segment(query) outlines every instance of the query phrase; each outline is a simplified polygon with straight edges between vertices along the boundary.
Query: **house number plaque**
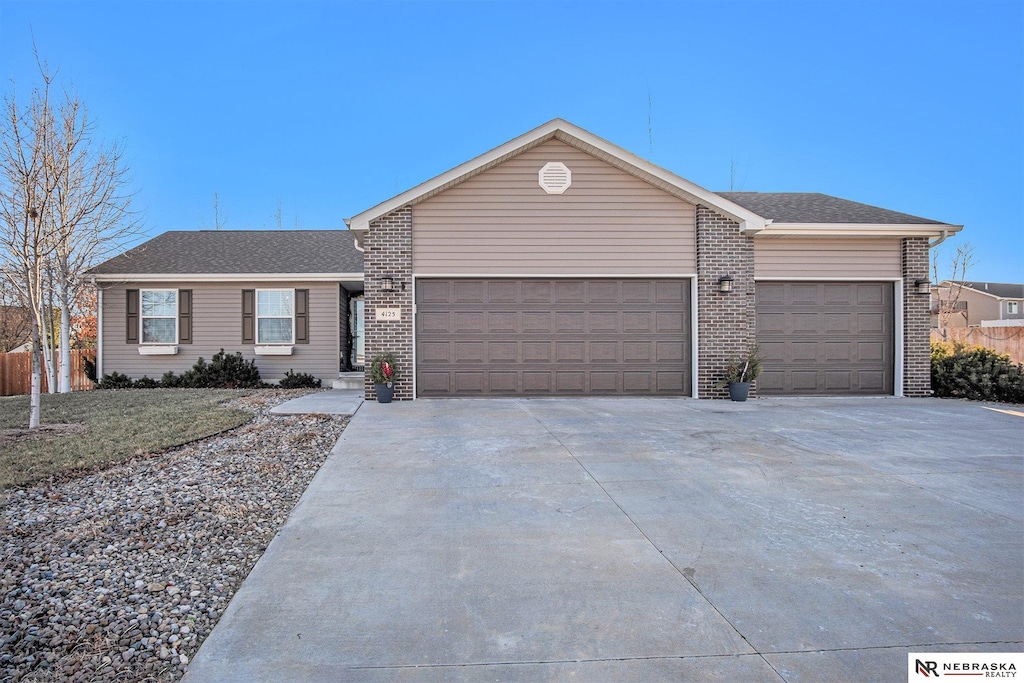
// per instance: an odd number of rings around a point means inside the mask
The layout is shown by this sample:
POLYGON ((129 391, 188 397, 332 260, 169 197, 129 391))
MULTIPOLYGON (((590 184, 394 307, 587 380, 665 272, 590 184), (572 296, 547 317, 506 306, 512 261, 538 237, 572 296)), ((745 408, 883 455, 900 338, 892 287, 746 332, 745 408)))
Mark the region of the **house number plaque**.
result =
POLYGON ((401 321, 401 308, 376 308, 376 321, 401 321))

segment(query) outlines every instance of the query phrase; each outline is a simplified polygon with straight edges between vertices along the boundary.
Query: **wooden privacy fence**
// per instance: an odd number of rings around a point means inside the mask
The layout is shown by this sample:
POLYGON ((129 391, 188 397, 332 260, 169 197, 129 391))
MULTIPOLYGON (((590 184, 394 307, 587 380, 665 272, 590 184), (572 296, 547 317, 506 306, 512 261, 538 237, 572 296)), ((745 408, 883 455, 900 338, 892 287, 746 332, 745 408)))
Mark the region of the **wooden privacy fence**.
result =
POLYGON ((1015 363, 1024 363, 1024 327, 1016 326, 1006 326, 1004 327, 987 327, 949 328, 945 331, 945 335, 937 329, 932 329, 931 334, 932 341, 943 342, 963 341, 968 344, 986 347, 999 353, 1008 355, 1015 363))
MULTIPOLYGON (((29 394, 31 390, 31 352, 0 354, 0 396, 7 396, 25 394, 29 394)), ((71 371, 72 391, 90 390, 94 388, 93 384, 87 377, 84 371, 84 359, 94 359, 96 350, 72 350, 71 355, 72 367, 71 371)), ((48 383, 45 371, 42 376, 42 390, 45 394, 48 390, 48 383)))

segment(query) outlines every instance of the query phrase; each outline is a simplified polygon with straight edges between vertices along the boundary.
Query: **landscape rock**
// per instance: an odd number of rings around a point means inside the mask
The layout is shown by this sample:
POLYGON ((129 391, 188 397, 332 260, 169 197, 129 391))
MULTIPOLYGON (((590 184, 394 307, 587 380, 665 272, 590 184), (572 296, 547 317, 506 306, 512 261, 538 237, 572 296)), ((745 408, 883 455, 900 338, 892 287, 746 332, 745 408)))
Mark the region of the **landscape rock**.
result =
POLYGON ((0 681, 179 681, 232 596, 282 524, 346 426, 348 418, 317 415, 275 416, 268 409, 307 392, 300 390, 261 390, 242 392, 227 405, 255 413, 253 420, 235 430, 156 455, 144 456, 97 471, 0 491, 0 681))

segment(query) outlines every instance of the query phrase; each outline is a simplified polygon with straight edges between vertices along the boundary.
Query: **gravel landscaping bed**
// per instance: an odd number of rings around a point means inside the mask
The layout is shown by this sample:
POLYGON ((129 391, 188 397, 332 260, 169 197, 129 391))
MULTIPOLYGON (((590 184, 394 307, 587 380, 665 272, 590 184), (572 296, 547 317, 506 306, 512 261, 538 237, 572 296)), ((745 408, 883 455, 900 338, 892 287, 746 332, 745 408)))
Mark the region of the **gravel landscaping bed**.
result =
POLYGON ((168 681, 180 679, 187 665, 328 454, 347 423, 347 418, 314 415, 272 416, 268 409, 308 391, 260 390, 233 399, 228 405, 255 413, 253 421, 234 430, 162 454, 137 458, 101 471, 0 492, 0 527, 4 531, 0 550, 0 681, 168 681))

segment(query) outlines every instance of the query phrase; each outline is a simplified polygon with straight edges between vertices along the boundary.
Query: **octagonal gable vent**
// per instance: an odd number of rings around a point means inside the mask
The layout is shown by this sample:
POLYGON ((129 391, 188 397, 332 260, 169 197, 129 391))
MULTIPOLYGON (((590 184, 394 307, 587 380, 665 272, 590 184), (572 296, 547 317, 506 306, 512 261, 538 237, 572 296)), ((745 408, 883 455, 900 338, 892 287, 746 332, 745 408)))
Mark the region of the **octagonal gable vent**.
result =
POLYGON ((539 186, 549 194, 562 194, 571 186, 571 172, 564 163, 558 162, 548 162, 539 170, 539 186))

